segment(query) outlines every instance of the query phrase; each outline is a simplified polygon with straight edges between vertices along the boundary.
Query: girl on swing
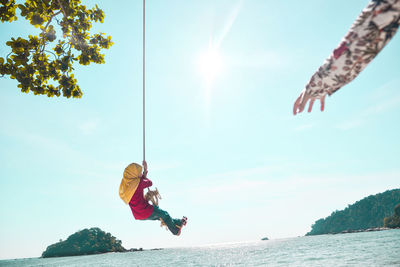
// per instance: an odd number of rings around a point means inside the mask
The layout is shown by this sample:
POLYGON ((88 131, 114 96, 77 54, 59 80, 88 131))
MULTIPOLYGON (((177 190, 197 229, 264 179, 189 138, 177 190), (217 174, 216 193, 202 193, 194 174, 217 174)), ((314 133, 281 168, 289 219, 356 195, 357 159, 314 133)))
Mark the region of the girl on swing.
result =
MULTIPOLYGON (((146 200, 147 196, 144 196, 144 189, 152 186, 152 181, 147 178, 147 173, 148 173, 146 160, 143 160, 143 174, 142 171, 142 166, 136 163, 132 163, 125 168, 120 186, 119 193, 122 200, 129 205, 136 220, 160 220, 162 224, 166 225, 173 234, 179 236, 182 228, 187 222, 186 216, 181 219, 174 219, 165 211, 158 207, 158 203, 156 200, 152 205, 146 200)), ((157 191, 149 191, 148 194, 154 192, 159 192, 157 191)))

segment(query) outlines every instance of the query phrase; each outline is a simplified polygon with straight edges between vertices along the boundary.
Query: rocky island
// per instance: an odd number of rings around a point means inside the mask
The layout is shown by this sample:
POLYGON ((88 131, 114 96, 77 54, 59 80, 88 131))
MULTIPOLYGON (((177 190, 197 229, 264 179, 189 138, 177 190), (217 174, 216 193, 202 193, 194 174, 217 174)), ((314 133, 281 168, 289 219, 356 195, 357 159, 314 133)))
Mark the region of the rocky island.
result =
POLYGON ((95 227, 94 228, 86 229, 77 232, 69 236, 66 240, 58 242, 47 247, 47 248, 42 254, 42 258, 55 257, 85 255, 98 254, 112 252, 122 252, 143 251, 143 249, 131 249, 127 250, 122 246, 122 242, 115 237, 110 234, 103 231, 99 228, 95 227))

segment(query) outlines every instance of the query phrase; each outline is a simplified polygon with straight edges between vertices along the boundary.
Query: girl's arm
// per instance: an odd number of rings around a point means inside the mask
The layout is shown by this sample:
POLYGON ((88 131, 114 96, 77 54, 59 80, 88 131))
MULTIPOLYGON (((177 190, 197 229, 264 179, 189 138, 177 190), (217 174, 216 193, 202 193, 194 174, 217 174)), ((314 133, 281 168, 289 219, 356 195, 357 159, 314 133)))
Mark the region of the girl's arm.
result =
POLYGON ((149 179, 147 177, 148 170, 147 169, 147 163, 144 159, 142 163, 143 165, 143 169, 144 167, 143 173, 141 179, 142 177, 143 188, 146 188, 152 186, 152 181, 149 179))
POLYGON ((146 178, 142 178, 143 188, 146 188, 152 186, 152 181, 150 179, 146 178))
POLYGON ((392 38, 398 29, 400 22, 400 0, 372 0, 362 12, 353 24, 349 31, 337 48, 333 52, 331 55, 312 77, 295 102, 293 110, 294 115, 303 111, 308 101, 310 101, 308 112, 311 112, 313 104, 316 99, 320 99, 321 105, 321 110, 323 112, 325 96, 332 94, 357 77, 360 72, 364 69, 392 38))

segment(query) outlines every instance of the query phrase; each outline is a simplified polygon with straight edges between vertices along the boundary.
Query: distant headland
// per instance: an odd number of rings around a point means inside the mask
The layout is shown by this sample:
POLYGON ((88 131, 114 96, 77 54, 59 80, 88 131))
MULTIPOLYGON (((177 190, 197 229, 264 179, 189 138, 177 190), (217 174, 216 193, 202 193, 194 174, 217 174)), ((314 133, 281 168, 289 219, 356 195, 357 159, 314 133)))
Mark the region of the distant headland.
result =
POLYGON ((312 225, 312 229, 307 235, 333 234, 342 233, 349 233, 371 231, 377 231, 400 227, 400 189, 393 189, 375 195, 371 195, 355 203, 340 211, 335 211, 329 216, 323 219, 319 219, 312 225))

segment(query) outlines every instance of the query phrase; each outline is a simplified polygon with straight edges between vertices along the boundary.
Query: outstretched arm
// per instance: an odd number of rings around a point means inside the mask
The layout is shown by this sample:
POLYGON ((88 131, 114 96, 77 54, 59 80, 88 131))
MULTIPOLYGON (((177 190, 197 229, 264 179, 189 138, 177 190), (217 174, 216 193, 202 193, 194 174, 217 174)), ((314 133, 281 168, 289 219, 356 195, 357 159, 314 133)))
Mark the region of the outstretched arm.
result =
POLYGON ((148 171, 147 167, 147 163, 144 159, 142 163, 143 165, 143 173, 141 177, 143 184, 143 188, 146 188, 152 186, 152 182, 151 180, 147 178, 148 171))
POLYGON ((324 111, 324 103, 326 95, 330 95, 357 77, 360 72, 364 69, 392 38, 398 29, 400 22, 400 0, 372 0, 362 12, 353 24, 343 40, 330 56, 311 78, 297 99, 294 104, 293 111, 294 115, 301 112, 305 109, 307 102, 310 101, 308 112, 311 112, 315 100, 319 99, 321 103, 321 111, 324 111))
POLYGON ((148 171, 147 163, 144 159, 142 163, 143 167, 143 172, 142 177, 145 178, 147 177, 148 171))

